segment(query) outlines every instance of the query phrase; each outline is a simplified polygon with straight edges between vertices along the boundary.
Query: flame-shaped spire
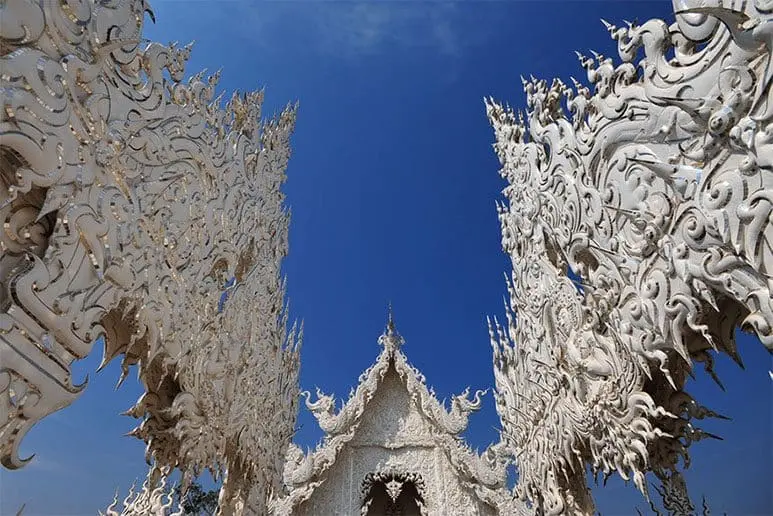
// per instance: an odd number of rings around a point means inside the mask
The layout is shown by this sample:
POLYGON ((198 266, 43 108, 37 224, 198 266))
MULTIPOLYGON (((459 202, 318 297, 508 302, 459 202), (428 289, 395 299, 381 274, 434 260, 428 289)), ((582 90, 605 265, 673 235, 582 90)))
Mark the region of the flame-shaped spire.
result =
POLYGON ((396 329, 394 321, 392 306, 391 301, 388 306, 388 315, 387 324, 384 332, 378 340, 379 344, 394 350, 398 349, 404 342, 403 338, 399 334, 396 329))
POLYGON ((395 333, 395 328, 393 315, 393 311, 391 302, 389 302, 388 309, 388 318, 386 330, 386 336, 393 336, 395 333))

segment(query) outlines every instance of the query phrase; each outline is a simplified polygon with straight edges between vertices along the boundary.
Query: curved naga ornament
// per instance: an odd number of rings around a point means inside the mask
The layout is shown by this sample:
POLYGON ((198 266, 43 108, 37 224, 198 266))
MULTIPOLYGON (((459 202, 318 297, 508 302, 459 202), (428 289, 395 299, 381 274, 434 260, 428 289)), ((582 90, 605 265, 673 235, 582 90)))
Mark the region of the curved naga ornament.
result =
POLYGON ((299 335, 288 333, 280 264, 287 251, 288 217, 281 192, 295 117, 294 106, 264 124, 259 120, 263 93, 235 94, 223 109, 213 95, 218 78, 199 75, 181 83, 190 48, 141 43, 142 23, 149 6, 141 0, 60 1, 9 0, 0 4, 0 61, 3 109, 0 113, 0 209, 5 228, 0 234, 0 458, 5 467, 18 468, 26 462, 18 457, 18 444, 30 427, 47 415, 72 403, 85 385, 72 385, 71 363, 86 356, 98 338, 104 336, 104 364, 123 353, 123 373, 136 364, 146 392, 128 413, 143 420, 133 434, 147 442, 147 455, 158 466, 180 468, 188 478, 205 467, 227 471, 220 507, 264 512, 267 492, 281 488, 282 465, 296 416, 299 335))
POLYGON ((700 362, 713 377, 711 351, 723 352, 740 362, 733 333, 737 325, 755 331, 765 346, 773 351, 773 103, 770 27, 773 23, 773 2, 758 0, 675 0, 676 22, 670 26, 659 19, 619 28, 605 22, 624 62, 617 66, 605 56, 579 57, 594 91, 576 82, 573 90, 561 82, 525 81, 529 119, 487 100, 487 111, 494 128, 508 205, 499 207, 503 247, 513 260, 507 326, 492 325, 498 408, 504 429, 504 444, 520 468, 516 493, 551 514, 590 514, 594 509, 584 472, 588 463, 594 472, 631 478, 646 496, 645 472, 651 471, 672 489, 682 458, 689 465, 688 445, 709 435, 693 426, 696 419, 718 416, 696 403, 683 389, 694 362, 700 362), (566 276, 570 268, 582 279, 579 287, 566 276))

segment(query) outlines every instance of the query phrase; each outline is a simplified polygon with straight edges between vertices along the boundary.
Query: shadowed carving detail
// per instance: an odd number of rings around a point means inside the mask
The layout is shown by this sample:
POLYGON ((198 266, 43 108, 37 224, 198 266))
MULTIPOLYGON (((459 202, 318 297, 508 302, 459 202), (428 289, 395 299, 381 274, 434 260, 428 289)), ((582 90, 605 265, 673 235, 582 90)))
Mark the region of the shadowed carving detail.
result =
POLYGON ((738 326, 754 331, 768 350, 773 350, 773 147, 768 135, 773 127, 771 41, 766 30, 773 18, 770 2, 677 0, 673 25, 658 19, 619 27, 603 22, 617 45, 622 64, 595 52, 591 58, 578 54, 591 86, 575 81, 573 89, 561 81, 523 80, 527 101, 527 117, 488 99, 486 109, 494 129, 507 203, 498 205, 503 247, 512 259, 506 323, 490 323, 497 391, 497 406, 503 425, 503 446, 520 471, 515 494, 548 514, 590 514, 595 510, 585 474, 586 466, 606 478, 615 473, 633 481, 647 497, 646 472, 653 472, 662 482, 670 505, 693 511, 679 469, 689 465, 688 448, 693 442, 713 436, 697 428, 697 419, 718 416, 691 398, 683 389, 695 363, 715 379, 712 352, 725 353, 740 363, 733 330, 738 326))
POLYGON ((220 502, 221 513, 245 512, 264 513, 269 492, 281 488, 281 470, 296 418, 298 356, 301 330, 290 329, 280 265, 287 252, 288 213, 280 189, 284 181, 297 107, 289 106, 271 120, 261 120, 263 91, 233 95, 226 103, 214 95, 219 76, 200 73, 183 82, 184 69, 192 47, 143 42, 141 27, 150 8, 144 0, 60 1, 14 0, 0 3, 0 61, 3 108, 0 112, 0 213, 6 226, 0 234, 0 459, 5 467, 18 468, 26 462, 17 455, 20 441, 35 422, 73 402, 84 386, 73 385, 70 364, 89 355, 96 340, 104 340, 103 365, 122 354, 122 380, 134 364, 146 392, 126 414, 142 420, 132 434, 147 442, 147 458, 153 465, 147 491, 153 494, 167 467, 183 471, 183 484, 206 467, 226 476, 220 502))

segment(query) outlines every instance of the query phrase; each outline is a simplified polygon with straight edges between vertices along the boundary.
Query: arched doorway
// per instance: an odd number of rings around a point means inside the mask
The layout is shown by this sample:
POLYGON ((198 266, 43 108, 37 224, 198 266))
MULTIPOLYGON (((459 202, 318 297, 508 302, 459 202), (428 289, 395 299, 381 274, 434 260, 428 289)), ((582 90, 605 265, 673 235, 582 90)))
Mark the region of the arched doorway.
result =
POLYGON ((427 514, 425 506, 424 493, 425 485, 420 475, 415 473, 403 473, 392 471, 367 474, 363 481, 361 491, 362 496, 361 511, 361 516, 423 516, 427 514))

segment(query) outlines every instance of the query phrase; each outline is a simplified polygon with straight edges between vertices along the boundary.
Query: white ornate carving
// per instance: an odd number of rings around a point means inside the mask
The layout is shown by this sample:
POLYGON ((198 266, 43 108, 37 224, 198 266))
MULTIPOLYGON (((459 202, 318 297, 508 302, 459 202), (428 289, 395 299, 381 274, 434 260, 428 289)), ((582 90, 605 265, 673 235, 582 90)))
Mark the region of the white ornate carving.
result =
POLYGON ((205 79, 201 73, 181 83, 190 48, 141 43, 143 18, 150 8, 143 0, 60 1, 11 0, 0 3, 0 61, 3 108, 0 114, 0 210, 6 228, 0 235, 0 457, 5 467, 16 468, 25 464, 18 456, 19 441, 36 421, 72 402, 84 386, 73 386, 70 363, 87 355, 97 337, 104 335, 104 364, 122 353, 124 375, 134 363, 147 392, 128 413, 143 420, 133 434, 147 442, 147 456, 159 466, 179 467, 188 477, 205 468, 228 471, 221 496, 221 510, 227 513, 237 506, 263 514, 268 491, 282 488, 279 474, 295 421, 299 338, 294 329, 288 334, 280 263, 286 252, 288 219, 281 192, 296 112, 291 106, 270 122, 259 121, 263 93, 234 94, 223 110, 213 95, 219 74, 205 79))
MULTIPOLYGON (((691 516, 695 514, 695 508, 689 497, 685 480, 679 472, 675 471, 660 476, 661 483, 660 487, 656 486, 656 489, 662 498, 663 502, 663 507, 667 510, 669 515, 676 516, 691 516)), ((704 513, 707 509, 704 502, 704 513)))
POLYGON ((505 463, 496 449, 489 449, 483 457, 475 453, 464 443, 459 435, 466 427, 469 414, 479 408, 483 391, 478 391, 472 400, 468 398, 469 390, 454 399, 449 411, 430 392, 421 373, 409 364, 400 348, 403 342, 390 318, 386 332, 378 339, 383 348, 375 363, 360 376, 359 384, 347 402, 336 412, 334 397, 318 392, 316 402, 306 392, 307 406, 315 415, 326 434, 319 448, 306 454, 296 446, 290 446, 284 476, 288 491, 274 500, 271 506, 274 514, 355 514, 363 509, 365 492, 352 492, 352 481, 356 491, 361 482, 378 474, 390 474, 398 480, 415 476, 422 478, 421 504, 426 514, 521 514, 517 512, 499 512, 504 507, 521 507, 513 502, 505 487, 505 463))
POLYGON ((404 485, 408 483, 414 484, 418 496, 414 501, 419 509, 421 516, 426 516, 428 513, 424 503, 424 499, 426 495, 426 486, 424 481, 420 474, 411 472, 402 472, 391 468, 386 470, 368 474, 362 482, 361 491, 361 508, 360 512, 361 516, 366 516, 371 503, 373 502, 372 493, 373 486, 378 483, 384 483, 388 495, 395 507, 393 507, 395 514, 399 515, 401 509, 397 504, 404 485))
POLYGON ((689 444, 710 435, 693 427, 693 420, 716 415, 699 406, 682 388, 696 361, 714 377, 711 350, 723 352, 740 361, 732 333, 737 324, 756 331, 765 346, 773 350, 773 143, 773 91, 770 87, 772 43, 767 28, 773 20, 773 3, 765 0, 675 0, 676 22, 670 26, 659 19, 619 28, 605 22, 624 62, 618 66, 602 55, 579 57, 594 91, 576 81, 574 90, 559 81, 524 80, 529 120, 489 100, 486 107, 495 131, 508 205, 499 207, 503 247, 513 260, 506 328, 492 324, 498 408, 504 429, 503 443, 520 469, 516 495, 531 500, 548 514, 589 514, 594 510, 584 471, 589 463, 594 472, 631 478, 646 495, 645 473, 652 470, 661 478, 677 478, 681 457, 687 466, 689 444), (582 278, 577 286, 566 276, 569 267, 582 278))
POLYGON ((168 512, 173 509, 175 504, 171 493, 167 491, 167 476, 162 476, 157 482, 149 476, 143 483, 141 491, 135 492, 135 485, 131 486, 129 494, 124 498, 118 511, 118 494, 116 493, 113 503, 107 509, 105 513, 100 512, 100 516, 141 516, 156 515, 183 516, 184 512, 181 506, 176 507, 175 512, 168 512))
POLYGON ((392 361, 400 376, 404 378, 413 397, 421 404, 421 408, 429 415, 446 431, 456 436, 466 430, 469 414, 479 409, 482 395, 487 391, 476 391, 473 400, 468 399, 469 387, 460 395, 452 397, 451 412, 447 411, 434 397, 429 395, 424 385, 425 380, 422 374, 408 363, 403 354, 398 351, 403 342, 401 337, 395 333, 392 326, 388 332, 380 337, 379 342, 384 347, 375 364, 361 375, 357 389, 350 399, 339 412, 335 414, 335 399, 317 389, 317 401, 312 402, 310 393, 306 391, 302 393, 306 400, 306 406, 315 416, 321 428, 330 435, 336 435, 346 431, 361 416, 366 404, 371 398, 392 361))

